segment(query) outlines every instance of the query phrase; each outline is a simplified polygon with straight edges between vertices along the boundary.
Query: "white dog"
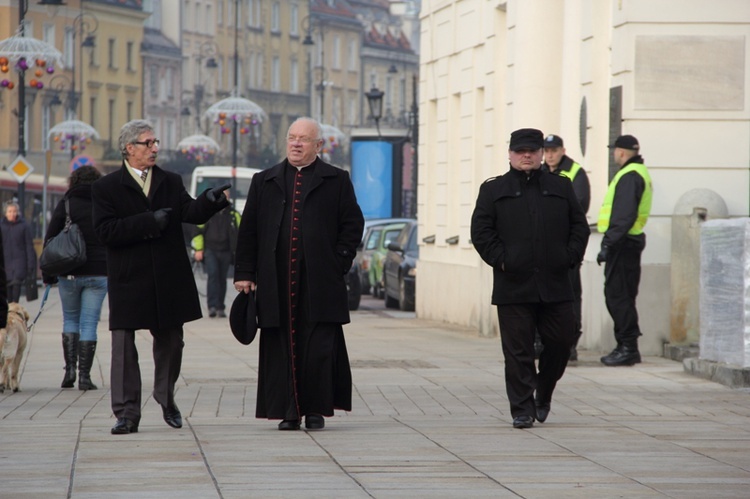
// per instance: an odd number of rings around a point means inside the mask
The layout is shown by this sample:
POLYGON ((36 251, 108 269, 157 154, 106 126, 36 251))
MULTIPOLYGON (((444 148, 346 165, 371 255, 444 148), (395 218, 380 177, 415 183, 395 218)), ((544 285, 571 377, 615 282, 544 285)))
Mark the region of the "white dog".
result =
POLYGON ((3 393, 6 388, 16 392, 19 390, 19 370, 27 342, 27 323, 30 317, 28 313, 22 306, 17 303, 9 303, 8 315, 6 328, 0 329, 0 367, 1 371, 0 384, 0 393, 3 393))

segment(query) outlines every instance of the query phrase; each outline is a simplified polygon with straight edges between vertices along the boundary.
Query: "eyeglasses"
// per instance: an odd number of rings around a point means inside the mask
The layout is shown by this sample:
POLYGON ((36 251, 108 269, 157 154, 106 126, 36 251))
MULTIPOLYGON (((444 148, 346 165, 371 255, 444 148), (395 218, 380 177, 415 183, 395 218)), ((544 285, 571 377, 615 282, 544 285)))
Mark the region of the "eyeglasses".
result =
POLYGON ((312 138, 304 136, 287 136, 287 142, 291 143, 295 142, 299 142, 307 144, 317 142, 321 139, 312 138))
POLYGON ((150 139, 152 140, 140 141, 134 141, 133 144, 142 145, 143 145, 150 149, 151 148, 155 145, 159 147, 160 141, 159 139, 150 139))

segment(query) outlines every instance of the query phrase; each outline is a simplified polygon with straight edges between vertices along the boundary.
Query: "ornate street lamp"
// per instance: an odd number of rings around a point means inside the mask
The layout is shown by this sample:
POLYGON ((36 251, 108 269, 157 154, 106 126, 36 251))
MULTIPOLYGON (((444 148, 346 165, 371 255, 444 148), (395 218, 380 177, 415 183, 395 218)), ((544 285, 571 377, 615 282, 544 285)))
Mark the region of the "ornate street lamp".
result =
POLYGON ((365 94, 370 110, 370 117, 375 121, 378 137, 382 137, 379 128, 379 121, 382 117, 383 97, 385 93, 376 87, 372 87, 370 91, 365 94))

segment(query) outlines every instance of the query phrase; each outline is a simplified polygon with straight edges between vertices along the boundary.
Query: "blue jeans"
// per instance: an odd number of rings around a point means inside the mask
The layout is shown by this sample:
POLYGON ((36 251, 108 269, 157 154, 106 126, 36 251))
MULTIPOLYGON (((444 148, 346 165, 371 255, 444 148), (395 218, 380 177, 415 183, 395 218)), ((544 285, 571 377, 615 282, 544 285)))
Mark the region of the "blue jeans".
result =
POLYGON ((103 302, 107 292, 107 276, 78 276, 71 279, 61 276, 58 283, 63 312, 63 333, 80 333, 80 341, 97 341, 97 328, 103 302))
POLYGON ((232 261, 231 251, 218 251, 207 249, 204 252, 204 260, 207 276, 207 300, 209 309, 225 310, 225 298, 227 286, 227 277, 232 261))

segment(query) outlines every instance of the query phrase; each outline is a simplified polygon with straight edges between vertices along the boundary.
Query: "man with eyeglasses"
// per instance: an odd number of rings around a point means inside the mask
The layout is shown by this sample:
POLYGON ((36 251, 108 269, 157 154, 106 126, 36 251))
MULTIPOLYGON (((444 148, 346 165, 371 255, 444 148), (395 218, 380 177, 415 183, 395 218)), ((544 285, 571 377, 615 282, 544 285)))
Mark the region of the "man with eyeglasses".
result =
POLYGON ((471 237, 473 245, 481 257, 493 270, 492 304, 497 306, 501 340, 505 361, 505 382, 514 428, 531 428, 535 420, 544 422, 549 414, 552 395, 557 382, 564 373, 576 334, 576 321, 573 305, 574 295, 568 272, 582 261, 590 232, 584 213, 569 180, 541 169, 543 136, 540 130, 526 128, 514 131, 511 135, 509 150, 510 170, 503 175, 489 179, 481 185, 471 222, 471 237), (534 337, 538 330, 544 347, 539 358, 538 373, 534 360, 534 337))
POLYGON ((350 321, 345 276, 351 265, 363 232, 364 220, 348 173, 325 162, 318 157, 323 143, 321 126, 312 118, 299 118, 290 126, 287 136, 287 158, 275 166, 254 175, 241 221, 235 259, 235 288, 243 293, 255 292, 260 332, 259 364, 256 417, 279 420, 278 430, 298 430, 304 415, 306 430, 324 429, 326 417, 333 416, 335 409, 351 411, 352 379, 342 326, 350 321))
POLYGON ((153 353, 155 368, 153 397, 161 406, 165 423, 174 428, 182 428, 182 417, 174 398, 174 388, 181 369, 183 342, 183 323, 201 318, 200 302, 183 238, 182 223, 201 224, 229 204, 223 192, 229 185, 222 186, 206 191, 195 200, 186 192, 180 175, 163 170, 156 165, 159 148, 152 126, 146 120, 134 120, 125 124, 120 131, 119 147, 124 161, 120 169, 101 178, 92 185, 93 217, 96 234, 107 248, 107 266, 109 301, 109 326, 112 335, 111 390, 111 406, 117 421, 111 430, 112 434, 137 433, 141 415, 141 377, 135 341, 135 330, 148 329, 153 337, 153 353))

